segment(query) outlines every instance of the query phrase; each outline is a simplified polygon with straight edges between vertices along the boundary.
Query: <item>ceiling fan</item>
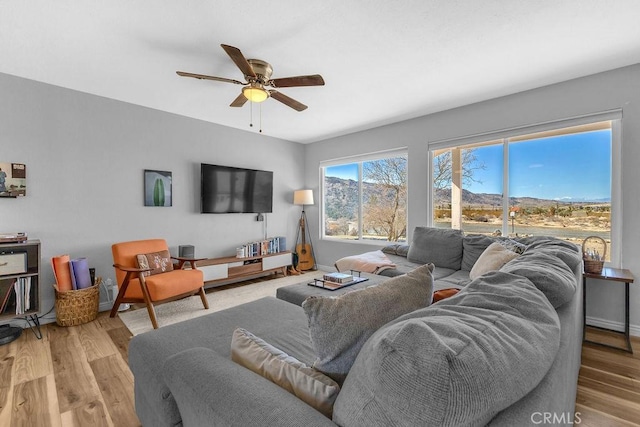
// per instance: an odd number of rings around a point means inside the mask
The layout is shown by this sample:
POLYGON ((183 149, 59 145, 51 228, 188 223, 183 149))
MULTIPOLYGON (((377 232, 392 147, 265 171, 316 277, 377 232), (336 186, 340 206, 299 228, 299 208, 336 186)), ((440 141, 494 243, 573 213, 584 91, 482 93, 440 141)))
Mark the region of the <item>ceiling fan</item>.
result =
POLYGON ((222 43, 221 46, 244 75, 245 82, 227 78, 177 71, 178 75, 188 77, 232 83, 244 86, 241 93, 229 106, 234 107, 242 107, 247 101, 256 102, 262 102, 271 97, 297 111, 304 111, 307 106, 293 99, 274 89, 265 89, 265 87, 281 88, 286 87, 315 86, 321 86, 325 84, 322 76, 318 74, 271 79, 273 71, 272 66, 263 60, 255 59, 246 59, 239 49, 222 43))

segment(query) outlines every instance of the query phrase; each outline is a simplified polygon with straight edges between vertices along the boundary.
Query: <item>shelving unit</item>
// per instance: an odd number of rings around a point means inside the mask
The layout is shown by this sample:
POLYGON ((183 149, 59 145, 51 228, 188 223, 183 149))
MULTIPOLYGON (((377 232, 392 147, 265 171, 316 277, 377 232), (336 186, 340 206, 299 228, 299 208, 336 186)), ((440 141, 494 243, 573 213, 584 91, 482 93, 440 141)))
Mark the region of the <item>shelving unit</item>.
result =
POLYGON ((291 252, 286 251, 267 255, 244 258, 230 257, 215 258, 202 260, 196 262, 197 268, 203 271, 204 275, 205 287, 208 287, 225 284, 266 273, 274 273, 281 272, 285 277, 287 268, 291 263, 291 252))
POLYGON ((37 314, 40 310, 41 303, 40 280, 40 240, 28 240, 24 242, 0 244, 0 324, 15 318, 24 318, 38 338, 41 338, 40 326, 37 314), (19 289, 15 288, 17 283, 19 289), (21 267, 24 262, 24 268, 21 267))

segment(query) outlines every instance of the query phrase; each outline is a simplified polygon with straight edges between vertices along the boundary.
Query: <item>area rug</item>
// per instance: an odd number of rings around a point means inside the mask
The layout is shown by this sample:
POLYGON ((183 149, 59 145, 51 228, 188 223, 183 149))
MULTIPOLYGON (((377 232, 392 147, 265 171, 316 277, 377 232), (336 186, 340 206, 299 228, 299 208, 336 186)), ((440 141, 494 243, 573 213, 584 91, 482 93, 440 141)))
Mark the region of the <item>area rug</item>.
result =
MULTIPOLYGON (((155 306, 155 309, 159 327, 183 321, 205 315, 268 296, 275 297, 277 288, 285 286, 311 281, 315 278, 319 278, 325 273, 321 271, 310 271, 300 275, 295 275, 277 278, 207 293, 207 297, 209 304, 209 309, 205 311, 199 296, 194 296, 180 300, 155 306)), ((118 313, 118 315, 130 332, 134 335, 149 331, 153 328, 145 307, 118 313)))

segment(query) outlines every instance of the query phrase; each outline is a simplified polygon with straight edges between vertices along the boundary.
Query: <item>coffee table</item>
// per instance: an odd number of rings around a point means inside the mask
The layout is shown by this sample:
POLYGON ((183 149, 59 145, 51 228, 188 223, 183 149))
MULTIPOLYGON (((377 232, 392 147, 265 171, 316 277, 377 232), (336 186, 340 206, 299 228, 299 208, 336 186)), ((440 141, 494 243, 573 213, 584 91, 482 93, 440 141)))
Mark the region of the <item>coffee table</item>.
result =
POLYGON ((308 283, 313 281, 313 278, 305 279, 301 277, 302 282, 297 284, 281 287, 277 289, 276 294, 277 298, 300 306, 304 300, 310 296, 337 296, 354 290, 361 289, 378 284, 391 278, 390 277, 377 275, 366 273, 361 273, 361 277, 365 277, 369 280, 335 290, 330 290, 308 285, 308 283))

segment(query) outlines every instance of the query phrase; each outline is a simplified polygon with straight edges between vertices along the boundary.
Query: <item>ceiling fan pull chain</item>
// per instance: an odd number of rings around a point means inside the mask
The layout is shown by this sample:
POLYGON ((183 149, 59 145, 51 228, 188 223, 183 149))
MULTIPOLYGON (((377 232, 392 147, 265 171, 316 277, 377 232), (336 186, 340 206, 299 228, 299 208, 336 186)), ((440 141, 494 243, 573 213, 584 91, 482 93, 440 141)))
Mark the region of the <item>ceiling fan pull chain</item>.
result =
POLYGON ((262 107, 261 109, 262 103, 260 103, 259 106, 259 118, 260 126, 259 133, 262 133, 262 107))
POLYGON ((253 102, 250 102, 250 127, 253 127, 253 102))

